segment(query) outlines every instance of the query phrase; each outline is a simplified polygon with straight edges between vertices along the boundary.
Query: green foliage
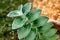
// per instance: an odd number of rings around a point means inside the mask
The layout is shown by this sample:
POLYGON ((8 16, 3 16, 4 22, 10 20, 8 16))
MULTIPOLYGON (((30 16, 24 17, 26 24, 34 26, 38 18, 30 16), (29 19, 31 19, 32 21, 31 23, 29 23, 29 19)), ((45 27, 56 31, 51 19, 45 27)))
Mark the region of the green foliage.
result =
POLYGON ((43 26, 46 22, 47 24, 48 18, 49 17, 41 16, 33 22, 34 25, 32 26, 37 27, 43 26))
POLYGON ((27 3, 23 6, 22 10, 25 16, 26 14, 27 16, 28 11, 29 12, 31 8, 31 3, 27 3))
MULTIPOLYGON (((12 28, 14 30, 17 29, 18 36, 19 40, 40 40, 41 39, 41 40, 56 40, 56 38, 57 36, 56 36, 56 32, 58 31, 55 29, 52 28, 53 24, 52 23, 47 23, 47 22, 49 18, 44 16, 40 16, 40 14, 41 14, 42 10, 39 9, 31 10, 31 8, 32 6, 31 6, 31 3, 26 3, 24 6, 21 5, 21 6, 19 6, 19 8, 18 8, 18 13, 15 13, 15 14, 18 14, 19 13, 19 14, 22 14, 20 12, 22 12, 24 14, 20 16, 18 15, 18 17, 17 16, 12 15, 12 17, 15 17, 15 18, 12 25, 12 28), (19 12, 19 11, 21 11, 19 12), (31 10, 31 11, 30 11, 31 10)), ((14 12, 8 14, 8 17, 11 17, 11 14, 14 14, 14 12), (10 15, 9 15, 10 14, 10 15)))
POLYGON ((40 17, 41 11, 40 9, 35 9, 37 10, 31 10, 27 15, 27 16, 29 20, 28 22, 31 22, 35 20, 40 17))
POLYGON ((17 17, 19 18, 15 18, 12 25, 12 29, 16 29, 22 27, 28 19, 27 18, 17 17))
POLYGON ((36 36, 36 33, 33 31, 31 31, 28 36, 27 36, 25 40, 34 40, 36 36))
POLYGON ((25 26, 26 28, 23 27, 17 30, 19 39, 21 39, 25 37, 30 33, 31 29, 31 24, 29 24, 25 26))
POLYGON ((40 30, 41 33, 44 33, 50 29, 53 25, 52 23, 46 23, 45 26, 44 24, 40 30))
POLYGON ((14 10, 16 11, 12 11, 6 16, 13 17, 19 16, 23 15, 22 11, 14 10))

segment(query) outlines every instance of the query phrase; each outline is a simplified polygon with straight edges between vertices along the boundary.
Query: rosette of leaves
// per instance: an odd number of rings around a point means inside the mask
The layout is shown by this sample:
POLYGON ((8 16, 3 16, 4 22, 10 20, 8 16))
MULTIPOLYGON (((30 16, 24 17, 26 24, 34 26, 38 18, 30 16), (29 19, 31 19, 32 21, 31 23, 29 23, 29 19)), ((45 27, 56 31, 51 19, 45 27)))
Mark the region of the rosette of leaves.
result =
POLYGON ((56 40, 57 39, 57 35, 56 34, 57 30, 51 27, 54 25, 51 23, 47 23, 47 22, 49 18, 45 16, 40 16, 40 15, 42 11, 41 9, 37 9, 31 10, 32 4, 31 3, 27 3, 24 5, 20 5, 18 8, 18 10, 16 10, 9 12, 10 13, 6 16, 10 17, 15 18, 12 24, 12 30, 18 29, 17 30, 19 40, 56 40))

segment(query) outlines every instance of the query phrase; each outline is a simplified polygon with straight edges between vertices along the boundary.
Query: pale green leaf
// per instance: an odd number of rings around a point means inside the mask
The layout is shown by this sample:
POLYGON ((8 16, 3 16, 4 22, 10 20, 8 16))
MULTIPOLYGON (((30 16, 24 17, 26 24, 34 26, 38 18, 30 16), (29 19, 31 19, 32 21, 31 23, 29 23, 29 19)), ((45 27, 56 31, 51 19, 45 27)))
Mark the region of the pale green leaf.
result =
POLYGON ((17 30, 19 40, 20 39, 25 38, 27 35, 28 37, 29 32, 30 34, 31 29, 31 25, 29 24, 17 30))
POLYGON ((13 17, 22 16, 23 15, 22 11, 15 10, 8 13, 10 14, 6 15, 9 17, 13 17))
POLYGON ((28 15, 27 14, 31 9, 32 6, 31 3, 26 3, 23 7, 23 11, 24 15, 28 15))
POLYGON ((57 35, 53 35, 53 36, 47 39, 48 40, 57 40, 57 35))
POLYGON ((50 28, 54 25, 51 23, 46 23, 45 26, 44 24, 40 30, 41 33, 44 33, 50 29, 52 29, 50 28))
POLYGON ((26 22, 28 19, 26 18, 18 17, 16 18, 15 18, 12 25, 12 29, 16 29, 22 27, 23 27, 23 26, 26 22))
POLYGON ((56 35, 54 34, 58 31, 55 29, 51 29, 42 35, 46 36, 44 37, 50 37, 54 35, 56 35))
POLYGON ((19 5, 21 6, 18 6, 18 10, 21 11, 22 11, 23 5, 19 5))
POLYGON ((36 9, 31 11, 30 11, 27 16, 29 20, 29 22, 33 21, 40 17, 41 11, 40 9, 36 9))
POLYGON ((48 17, 42 16, 40 17, 33 22, 33 26, 35 27, 39 27, 42 26, 47 23, 48 19, 48 17))
POLYGON ((28 36, 27 36, 25 40, 34 40, 36 36, 36 33, 33 31, 32 30, 28 36))

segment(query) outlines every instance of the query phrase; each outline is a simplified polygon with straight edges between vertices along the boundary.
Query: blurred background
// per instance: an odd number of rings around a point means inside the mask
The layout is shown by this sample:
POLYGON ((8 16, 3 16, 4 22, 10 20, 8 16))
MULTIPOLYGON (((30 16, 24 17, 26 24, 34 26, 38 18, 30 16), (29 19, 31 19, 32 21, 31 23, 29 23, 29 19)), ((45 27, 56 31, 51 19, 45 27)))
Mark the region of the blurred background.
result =
POLYGON ((8 18, 7 15, 10 11, 15 10, 17 9, 20 4, 24 4, 28 2, 28 0, 0 0, 0 40, 17 40, 16 35, 17 34, 13 31, 11 31, 12 29, 11 28, 11 24, 13 20, 12 18, 8 18))

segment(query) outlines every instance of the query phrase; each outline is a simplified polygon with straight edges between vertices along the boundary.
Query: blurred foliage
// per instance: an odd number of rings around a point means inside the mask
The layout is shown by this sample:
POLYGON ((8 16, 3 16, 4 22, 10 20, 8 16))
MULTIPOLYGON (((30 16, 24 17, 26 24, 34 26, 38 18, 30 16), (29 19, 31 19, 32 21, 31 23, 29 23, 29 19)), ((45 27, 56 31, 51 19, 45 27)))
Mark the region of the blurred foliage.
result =
POLYGON ((14 32, 11 31, 12 29, 11 29, 11 23, 12 23, 12 20, 14 20, 12 18, 8 18, 7 15, 10 11, 17 9, 18 6, 21 4, 24 4, 28 2, 27 0, 0 0, 0 40, 16 40, 16 39, 14 39, 14 36, 17 36, 14 34, 14 32), (9 32, 10 31, 10 32, 9 32))

